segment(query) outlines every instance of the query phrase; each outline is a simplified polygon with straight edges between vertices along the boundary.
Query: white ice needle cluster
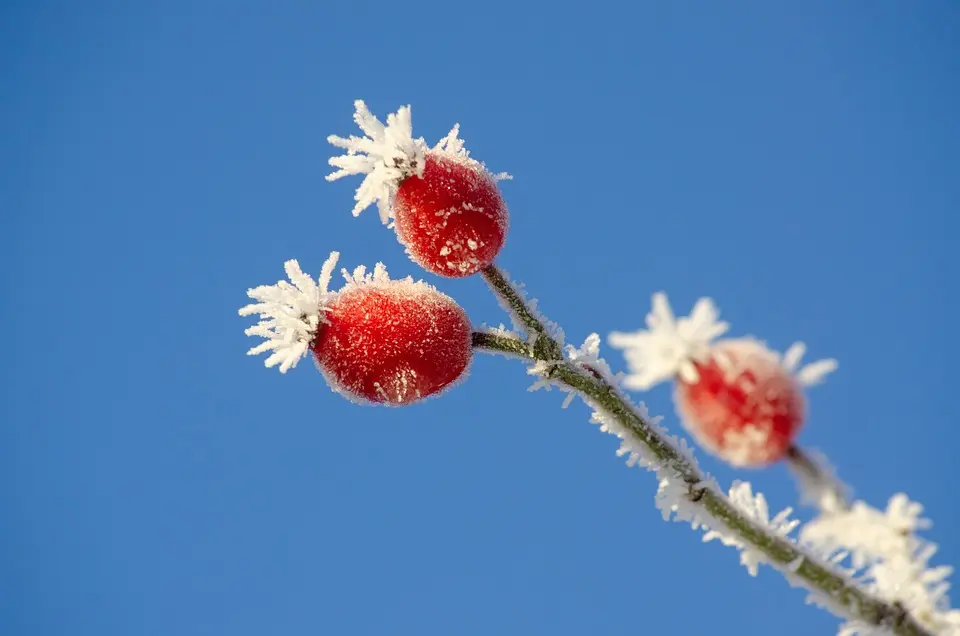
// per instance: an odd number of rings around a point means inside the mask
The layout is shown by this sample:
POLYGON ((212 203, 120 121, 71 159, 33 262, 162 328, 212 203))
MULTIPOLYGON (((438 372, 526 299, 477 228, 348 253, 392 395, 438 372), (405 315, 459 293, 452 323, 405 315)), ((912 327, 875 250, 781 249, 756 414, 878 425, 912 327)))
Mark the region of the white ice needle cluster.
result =
MULTIPOLYGON (((614 331, 608 338, 612 347, 623 349, 630 372, 624 379, 624 387, 639 390, 647 390, 660 383, 678 377, 686 383, 695 383, 699 378, 694 362, 703 362, 709 359, 713 350, 714 340, 729 330, 729 323, 719 321, 719 312, 711 298, 700 298, 688 317, 675 318, 666 295, 661 291, 652 296, 652 309, 646 318, 647 329, 627 333, 614 331)), ((832 359, 817 360, 798 369, 807 347, 801 342, 794 343, 782 357, 759 341, 744 339, 753 343, 762 354, 775 358, 787 373, 794 376, 802 386, 811 386, 822 381, 824 377, 837 368, 837 361, 832 359)))
POLYGON ((354 217, 374 203, 378 205, 381 221, 388 225, 392 217, 392 201, 400 182, 413 175, 422 176, 425 165, 425 155, 428 149, 423 138, 413 138, 410 106, 400 107, 397 112, 388 115, 386 125, 373 115, 362 100, 356 100, 354 119, 365 137, 352 136, 345 138, 334 135, 328 137, 328 143, 347 151, 344 155, 331 158, 329 164, 338 169, 325 178, 330 181, 353 175, 366 175, 355 193, 356 204, 353 210, 354 217))
MULTIPOLYGON (((747 482, 735 481, 728 492, 730 500, 747 518, 776 535, 786 539, 800 522, 790 518, 793 511, 790 507, 786 508, 771 519, 766 499, 762 493, 753 494, 751 484, 747 482)), ((747 569, 751 576, 757 576, 759 564, 766 562, 766 556, 750 548, 738 537, 732 533, 726 533, 716 530, 709 530, 704 534, 703 541, 720 540, 724 545, 736 547, 740 550, 740 561, 747 569)))
MULTIPOLYGON (((431 149, 422 137, 413 138, 411 107, 407 105, 388 115, 386 125, 373 115, 362 100, 355 100, 354 120, 365 135, 345 138, 330 134, 328 143, 345 150, 345 154, 329 159, 329 164, 338 169, 326 177, 329 182, 351 175, 365 175, 355 194, 354 217, 376 202, 382 223, 389 226, 393 218, 393 201, 401 182, 412 176, 423 177, 428 152, 437 153, 486 172, 483 164, 471 158, 463 140, 459 138, 459 123, 431 149)), ((496 180, 511 179, 508 173, 490 174, 496 180)))
MULTIPOLYGON (((922 505, 909 500, 905 494, 898 494, 891 498, 885 511, 878 510, 861 501, 844 510, 824 513, 803 527, 799 536, 804 543, 826 553, 834 553, 847 560, 867 588, 878 597, 891 602, 898 602, 917 620, 933 633, 944 636, 960 636, 960 610, 950 609, 947 593, 950 586, 946 579, 953 572, 949 566, 927 567, 938 546, 917 536, 916 531, 930 527, 930 521, 921 517, 922 505)), ((842 634, 870 634, 868 627, 852 623, 846 626, 842 634)))
POLYGON ((822 359, 800 367, 800 362, 806 351, 806 345, 801 342, 796 342, 787 349, 780 362, 786 372, 794 376, 801 386, 812 386, 820 383, 829 374, 836 370, 838 366, 836 359, 822 359))
POLYGON ((646 318, 647 329, 631 333, 615 332, 610 334, 608 341, 613 348, 623 349, 630 372, 624 379, 624 387, 639 390, 647 390, 678 375, 687 383, 696 383, 698 376, 694 362, 709 359, 711 342, 727 331, 730 325, 718 320, 719 314, 712 300, 708 298, 698 300, 689 317, 675 318, 665 293, 659 292, 652 296, 652 310, 646 318))
POLYGON ((272 350, 264 363, 267 368, 279 365, 279 370, 282 374, 294 367, 306 353, 320 324, 327 322, 324 315, 331 293, 328 289, 333 271, 339 256, 338 252, 332 252, 323 265, 319 278, 316 282, 301 270, 297 260, 290 260, 285 263, 285 270, 291 282, 282 280, 274 285, 265 285, 247 290, 248 296, 256 302, 239 309, 240 316, 258 314, 261 319, 259 323, 245 330, 245 335, 265 338, 264 342, 250 349, 247 355, 256 355, 272 350))

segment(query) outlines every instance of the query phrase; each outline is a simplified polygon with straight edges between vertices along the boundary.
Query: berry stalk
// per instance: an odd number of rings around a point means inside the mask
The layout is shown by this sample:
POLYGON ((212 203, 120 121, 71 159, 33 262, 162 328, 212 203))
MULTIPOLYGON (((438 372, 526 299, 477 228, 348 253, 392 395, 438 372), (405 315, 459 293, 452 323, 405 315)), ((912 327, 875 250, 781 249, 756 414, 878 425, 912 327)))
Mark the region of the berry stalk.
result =
POLYGON ((824 467, 798 445, 794 444, 787 448, 784 458, 791 472, 794 476, 802 495, 815 505, 822 513, 829 514, 844 511, 851 507, 844 486, 831 474, 830 470, 824 467))
MULTIPOLYGON (((814 594, 817 602, 841 617, 888 629, 899 636, 932 636, 897 603, 886 603, 868 594, 855 582, 816 555, 797 544, 763 527, 745 514, 670 441, 617 387, 602 375, 572 361, 558 358, 521 341, 491 333, 475 332, 472 337, 473 347, 479 351, 522 357, 542 365, 541 375, 550 381, 575 392, 598 411, 614 419, 621 426, 626 443, 641 444, 657 459, 658 470, 665 468, 682 481, 685 505, 696 508, 701 520, 706 519, 711 527, 759 553, 790 582, 801 586, 814 594)), ((499 295, 532 332, 559 345, 546 331, 542 319, 537 317, 513 286, 497 269, 489 268, 483 274, 499 295)))
POLYGON ((550 332, 545 322, 527 302, 522 294, 494 263, 481 270, 481 274, 490 288, 501 301, 505 309, 511 314, 516 317, 523 326, 528 338, 532 343, 537 360, 547 361, 563 359, 562 349, 560 345, 550 332))

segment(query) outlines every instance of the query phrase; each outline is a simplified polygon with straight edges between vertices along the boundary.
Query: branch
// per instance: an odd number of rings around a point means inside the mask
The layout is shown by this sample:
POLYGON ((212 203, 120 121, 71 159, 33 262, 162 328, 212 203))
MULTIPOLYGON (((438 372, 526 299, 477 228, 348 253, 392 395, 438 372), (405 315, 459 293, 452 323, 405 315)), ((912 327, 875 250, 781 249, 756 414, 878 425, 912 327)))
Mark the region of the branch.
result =
MULTIPOLYGON (((663 432, 658 425, 643 414, 601 373, 568 360, 559 360, 519 346, 517 340, 489 333, 474 333, 473 338, 474 347, 481 351, 524 357, 535 364, 536 373, 551 382, 576 392, 590 405, 616 422, 628 450, 643 448, 641 462, 661 476, 661 486, 671 479, 682 482, 684 506, 694 509, 695 515, 685 515, 681 520, 689 520, 695 525, 708 525, 716 532, 731 537, 743 547, 759 553, 791 582, 798 584, 814 594, 817 601, 842 618, 887 628, 899 636, 932 636, 897 603, 890 604, 872 596, 830 564, 785 537, 777 535, 753 520, 716 486, 715 482, 701 473, 694 461, 663 432)), ((526 310, 520 295, 502 295, 517 316, 533 316, 526 310)), ((680 517, 675 504, 672 509, 680 517)))

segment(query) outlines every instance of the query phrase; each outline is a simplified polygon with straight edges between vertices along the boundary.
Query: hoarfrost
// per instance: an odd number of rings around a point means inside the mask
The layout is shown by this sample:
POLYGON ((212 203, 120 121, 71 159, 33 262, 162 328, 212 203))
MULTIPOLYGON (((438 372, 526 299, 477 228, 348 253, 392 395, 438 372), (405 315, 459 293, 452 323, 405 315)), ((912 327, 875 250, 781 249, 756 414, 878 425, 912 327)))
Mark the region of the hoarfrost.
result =
MULTIPOLYGON (((890 498, 885 511, 878 510, 859 500, 847 509, 826 511, 803 527, 800 536, 803 543, 821 551, 835 554, 838 562, 848 560, 851 568, 868 591, 888 602, 899 604, 918 621, 934 633, 943 636, 960 636, 960 610, 951 609, 947 593, 951 584, 946 580, 953 570, 948 566, 928 566, 937 549, 936 544, 918 537, 916 531, 931 527, 930 521, 921 517, 922 506, 901 493, 890 498)), ((845 625, 841 633, 852 634, 871 634, 868 627, 857 622, 845 625)))
POLYGON ((334 135, 328 136, 328 142, 334 146, 346 150, 346 154, 329 159, 329 164, 338 169, 326 177, 329 182, 353 175, 366 175, 355 193, 356 204, 353 210, 354 217, 375 202, 378 206, 381 221, 388 225, 392 217, 392 200, 398 185, 402 180, 413 175, 422 176, 425 164, 426 144, 422 138, 413 139, 411 110, 409 106, 400 107, 397 112, 388 115, 386 125, 373 115, 362 100, 355 100, 354 120, 365 136, 361 137, 352 136, 345 138, 334 135))
POLYGON ((248 296, 258 302, 244 306, 238 311, 241 316, 259 314, 261 319, 259 323, 245 330, 246 335, 263 337, 265 341, 249 350, 247 355, 256 355, 272 350, 264 363, 267 368, 279 365, 279 370, 282 374, 294 367, 306 353, 320 324, 327 322, 324 314, 328 309, 328 301, 332 295, 328 289, 333 271, 340 253, 332 252, 324 264, 317 282, 303 272, 296 260, 288 260, 285 264, 285 270, 291 282, 282 280, 274 285, 259 286, 248 290, 248 296))
MULTIPOLYGON (((729 323, 719 321, 719 312, 711 298, 700 298, 688 317, 675 318, 665 293, 659 292, 652 296, 652 309, 646 318, 647 328, 634 332, 612 332, 608 340, 611 346, 623 350, 630 372, 624 379, 624 385, 630 389, 647 390, 659 383, 678 377, 687 384, 695 384, 699 378, 694 362, 704 362, 714 355, 713 341, 729 330, 729 323)), ((745 337, 742 341, 754 343, 757 349, 774 360, 802 386, 811 386, 820 382, 838 367, 835 359, 818 360, 798 368, 807 346, 800 342, 795 343, 782 355, 768 348, 764 342, 745 337)), ((717 355, 717 363, 723 365, 724 359, 717 355)))
MULTIPOLYGON (((755 524, 784 539, 800 524, 799 520, 791 519, 792 508, 785 508, 771 519, 767 502, 762 493, 753 493, 751 484, 747 482, 735 481, 729 491, 729 501, 755 524)), ((740 560, 752 577, 758 575, 758 565, 767 561, 765 555, 749 547, 735 534, 713 529, 705 533, 703 538, 704 542, 718 540, 725 545, 736 547, 740 552, 740 560)), ((801 564, 793 562, 786 567, 792 573, 801 564)))
POLYGON ((812 386, 820 383, 829 374, 837 369, 839 363, 834 359, 822 359, 805 365, 798 369, 799 364, 806 351, 806 345, 801 342, 796 342, 787 349, 782 358, 781 363, 785 370, 796 377, 797 381, 803 386, 812 386))
POLYGON ((623 349, 630 372, 624 379, 624 385, 630 389, 647 390, 661 382, 669 380, 679 374, 687 383, 696 383, 698 375, 693 362, 706 360, 710 353, 710 343, 729 329, 729 325, 718 320, 719 314, 712 300, 708 298, 698 300, 689 316, 676 319, 671 309, 665 292, 658 292, 652 296, 652 309, 646 318, 647 329, 634 332, 612 332, 607 342, 615 348, 623 349))
POLYGON ((422 137, 413 138, 411 107, 407 105, 388 115, 386 126, 370 112, 363 100, 355 100, 354 120, 363 133, 364 137, 330 135, 327 139, 330 144, 346 151, 343 155, 330 158, 328 164, 337 169, 326 177, 329 182, 353 175, 365 175, 355 194, 356 204, 352 215, 357 216, 370 205, 377 204, 382 224, 391 225, 393 218, 393 201, 400 183, 411 176, 423 177, 427 153, 437 153, 483 171, 496 181, 513 178, 507 173, 491 174, 481 163, 470 157, 459 134, 459 123, 431 149, 422 137))

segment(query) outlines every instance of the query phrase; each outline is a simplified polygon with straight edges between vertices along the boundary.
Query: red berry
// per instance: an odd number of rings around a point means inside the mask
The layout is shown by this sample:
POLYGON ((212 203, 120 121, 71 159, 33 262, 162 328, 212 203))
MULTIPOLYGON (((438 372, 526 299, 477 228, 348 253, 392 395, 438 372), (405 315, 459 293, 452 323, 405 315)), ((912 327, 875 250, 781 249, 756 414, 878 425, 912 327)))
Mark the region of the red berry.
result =
POLYGON ((435 274, 450 277, 463 277, 471 275, 491 264, 503 246, 508 228, 508 213, 494 177, 477 163, 432 151, 427 153, 422 176, 411 176, 402 181, 396 194, 393 211, 398 238, 415 262, 435 274))
POLYGON ((438 393, 463 375, 471 359, 471 327, 467 315, 452 299, 426 284, 402 280, 348 286, 330 301, 325 317, 326 324, 321 324, 311 347, 321 370, 335 390, 363 401, 398 406, 408 404, 438 393))
POLYGON ((803 424, 805 403, 797 381, 772 353, 760 344, 749 340, 727 340, 715 344, 706 362, 693 361, 699 378, 690 383, 678 377, 674 397, 681 420, 698 442, 725 460, 735 465, 758 467, 774 462, 783 456, 803 424))

